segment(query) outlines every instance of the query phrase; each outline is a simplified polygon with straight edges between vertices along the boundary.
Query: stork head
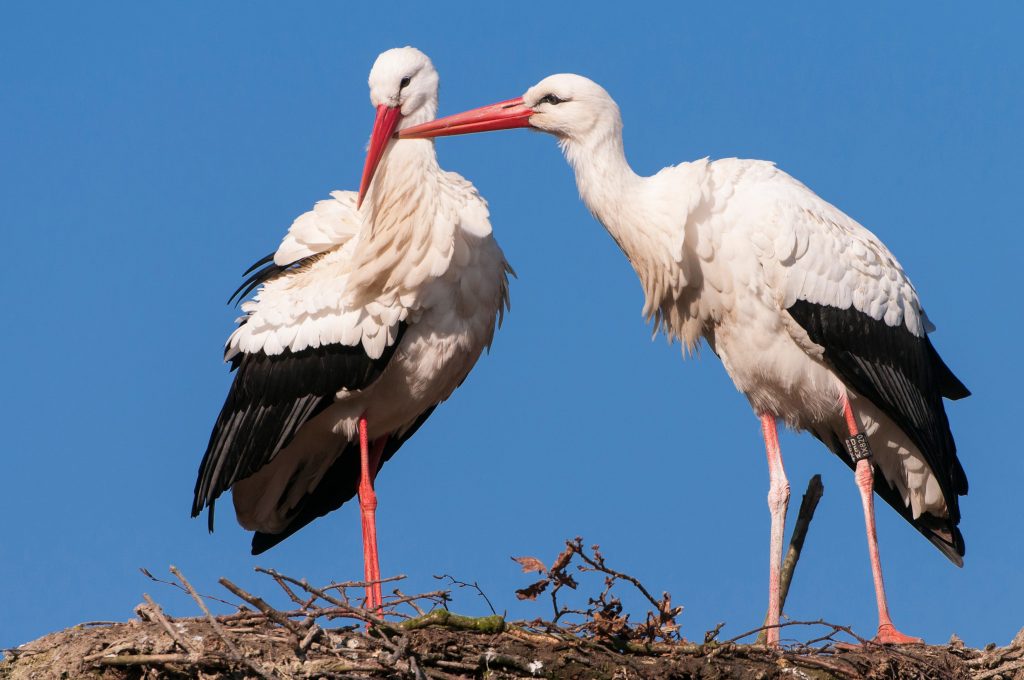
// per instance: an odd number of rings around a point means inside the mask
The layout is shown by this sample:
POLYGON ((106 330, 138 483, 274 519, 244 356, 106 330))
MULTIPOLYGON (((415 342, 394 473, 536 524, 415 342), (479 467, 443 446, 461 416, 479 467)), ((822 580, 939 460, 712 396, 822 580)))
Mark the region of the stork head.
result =
POLYGON ((439 77, 431 61, 424 53, 413 47, 403 47, 389 50, 380 54, 371 69, 368 81, 371 102, 376 108, 377 113, 369 145, 357 202, 361 204, 390 139, 396 130, 432 119, 437 109, 439 77))
POLYGON ((621 130, 621 119, 618 107, 609 94, 599 85, 585 77, 573 74, 556 74, 546 78, 529 89, 522 97, 405 128, 398 133, 400 138, 424 138, 521 127, 530 127, 553 134, 562 141, 583 143, 594 137, 621 130))

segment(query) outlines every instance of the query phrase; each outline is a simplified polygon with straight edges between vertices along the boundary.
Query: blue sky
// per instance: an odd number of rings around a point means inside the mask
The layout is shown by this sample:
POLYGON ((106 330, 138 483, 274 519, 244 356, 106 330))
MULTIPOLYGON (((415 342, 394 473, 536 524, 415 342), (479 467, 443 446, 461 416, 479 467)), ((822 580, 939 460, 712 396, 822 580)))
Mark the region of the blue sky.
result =
MULTIPOLYGON (((1024 93, 1021 9, 932 3, 863 6, 723 3, 589 3, 587 11, 505 4, 191 2, 143 8, 137 3, 24 3, 0 8, 0 222, 3 226, 2 453, 0 460, 0 648, 85 620, 126 618, 147 591, 176 613, 192 613, 190 604, 137 572, 177 564, 203 591, 216 591, 219 576, 271 593, 251 569, 258 564, 317 582, 358 578, 362 572, 357 510, 347 505, 258 559, 248 556, 248 538, 225 511, 213 536, 188 516, 195 472, 230 380, 220 352, 236 312, 223 304, 250 263, 274 248, 292 219, 335 188, 356 188, 373 116, 365 80, 377 52, 409 43, 427 51, 442 74, 441 113, 513 97, 550 72, 579 72, 601 82, 622 106, 628 157, 642 174, 694 157, 770 158, 878 234, 905 264, 938 328, 933 342, 975 395, 948 408, 972 491, 963 502, 966 566, 957 570, 883 503, 878 514, 881 548, 894 619, 905 632, 943 643, 954 631, 971 644, 1007 641, 1024 622, 1019 490, 1024 464, 1012 424, 1018 421, 1022 316, 1016 293, 1024 243, 1019 218, 1024 93)), ((440 141, 441 164, 471 179, 489 201, 496 235, 517 272, 511 316, 468 381, 383 471, 378 483, 382 571, 411 575, 405 592, 434 588, 431 573, 475 580, 515 618, 547 614, 544 605, 516 603, 512 591, 527 582, 509 555, 553 556, 572 535, 602 544, 610 562, 684 605, 683 633, 695 638, 721 620, 733 634, 757 625, 767 604, 768 478, 757 421, 710 351, 684 363, 679 347, 654 340, 640 315, 642 293, 629 265, 578 200, 571 174, 550 138, 521 131, 440 141)), ((826 487, 786 609, 796 619, 826 618, 870 635, 876 618, 859 501, 850 472, 810 436, 786 433, 781 443, 796 502, 809 476, 821 471, 826 487)), ((473 613, 484 605, 463 595, 454 607, 473 613)))

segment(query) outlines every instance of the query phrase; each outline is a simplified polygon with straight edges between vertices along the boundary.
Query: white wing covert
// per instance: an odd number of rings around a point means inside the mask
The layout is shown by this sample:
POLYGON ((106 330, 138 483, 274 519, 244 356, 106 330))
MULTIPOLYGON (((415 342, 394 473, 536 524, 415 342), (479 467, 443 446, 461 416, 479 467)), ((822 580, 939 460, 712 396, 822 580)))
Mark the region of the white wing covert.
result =
POLYGON ((772 217, 752 226, 751 238, 767 277, 783 309, 789 309, 797 300, 844 309, 853 308, 889 326, 904 326, 917 338, 934 329, 921 307, 917 292, 897 260, 876 236, 838 209, 820 198, 804 185, 775 167, 763 200, 770 202, 760 214, 772 217))
POLYGON ((349 191, 332 191, 330 199, 319 201, 315 204, 313 209, 304 213, 294 220, 273 258, 276 265, 283 266, 291 265, 303 259, 329 250, 342 245, 358 234, 362 220, 356 207, 357 193, 349 191))

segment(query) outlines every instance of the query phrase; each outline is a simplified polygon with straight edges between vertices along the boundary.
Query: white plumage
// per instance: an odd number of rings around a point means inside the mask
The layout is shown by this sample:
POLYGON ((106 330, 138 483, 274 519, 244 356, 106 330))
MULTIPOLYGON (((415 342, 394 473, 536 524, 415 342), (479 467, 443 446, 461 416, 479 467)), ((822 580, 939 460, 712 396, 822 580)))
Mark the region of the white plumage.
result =
POLYGON ((230 487, 239 523, 255 532, 253 551, 259 553, 354 496, 361 474, 371 481, 378 469, 361 469, 359 434, 363 426, 381 465, 464 379, 490 341, 508 303, 508 265, 492 234, 486 204, 469 182, 438 167, 432 141, 388 141, 393 130, 431 119, 436 111, 438 77, 429 59, 413 47, 383 52, 370 73, 371 100, 379 112, 364 180, 365 195, 338 190, 295 220, 272 259, 242 287, 259 291, 241 307, 244 313, 227 343, 226 357, 238 372, 214 432, 197 480, 194 516, 230 487))
MULTIPOLYGON (((812 432, 855 470, 864 505, 880 616, 879 639, 886 642, 914 641, 898 633, 889 621, 874 535, 872 488, 958 565, 964 552, 957 496, 967 493, 967 479, 957 458, 941 399, 966 397, 968 392, 939 358, 926 335, 932 328, 911 282, 895 258, 876 236, 768 161, 732 159, 684 162, 646 178, 635 174, 624 157, 620 110, 604 89, 586 78, 565 73, 544 79, 519 98, 405 129, 400 136, 411 139, 529 126, 555 135, 574 171, 582 200, 623 250, 639 277, 645 296, 643 314, 672 339, 678 339, 691 352, 704 339, 762 420, 772 481, 769 500, 773 520, 769 607, 777 614, 782 532, 789 493, 776 437, 775 420, 812 432), (872 458, 848 456, 844 446, 857 446, 865 434, 872 458), (883 474, 874 484, 874 468, 883 474)), ((769 631, 769 641, 778 641, 777 629, 769 631)))

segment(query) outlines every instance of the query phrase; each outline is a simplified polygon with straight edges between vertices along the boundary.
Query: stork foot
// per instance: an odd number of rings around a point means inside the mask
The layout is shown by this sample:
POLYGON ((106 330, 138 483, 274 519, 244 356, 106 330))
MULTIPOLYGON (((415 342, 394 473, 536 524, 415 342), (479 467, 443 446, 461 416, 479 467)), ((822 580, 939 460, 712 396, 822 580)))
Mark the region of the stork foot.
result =
POLYGON ((924 640, 920 638, 908 636, 902 633, 895 628, 893 624, 887 623, 879 626, 877 634, 873 641, 878 644, 896 645, 913 644, 923 644, 924 640))

